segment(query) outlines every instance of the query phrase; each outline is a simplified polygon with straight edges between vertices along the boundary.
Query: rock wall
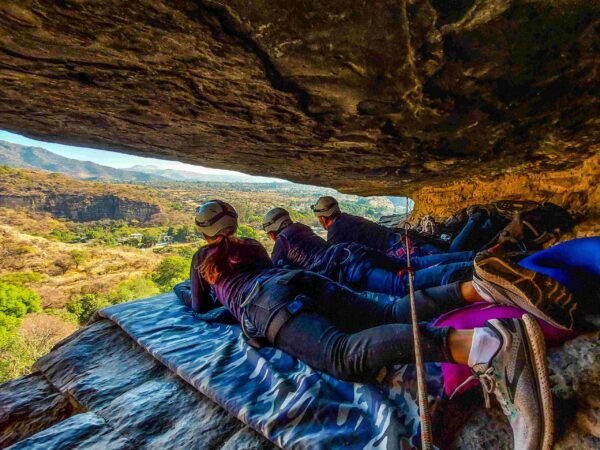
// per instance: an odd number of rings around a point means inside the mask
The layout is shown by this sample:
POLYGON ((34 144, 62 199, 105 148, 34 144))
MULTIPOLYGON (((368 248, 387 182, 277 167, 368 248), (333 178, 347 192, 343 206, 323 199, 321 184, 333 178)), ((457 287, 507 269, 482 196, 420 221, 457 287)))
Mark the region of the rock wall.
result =
POLYGON ((132 200, 112 195, 76 195, 72 194, 8 195, 0 194, 0 206, 15 209, 24 209, 29 211, 48 212, 57 217, 64 217, 74 221, 92 221, 106 219, 146 222, 150 221, 154 215, 160 213, 160 208, 156 205, 132 200))
POLYGON ((600 146, 596 146, 597 154, 586 160, 583 164, 567 170, 540 172, 509 172, 492 179, 474 176, 464 181, 437 186, 430 186, 422 188, 411 194, 415 204, 412 221, 428 214, 438 219, 446 218, 460 209, 473 204, 484 204, 492 200, 509 199, 528 199, 540 201, 550 201, 566 208, 582 221, 578 227, 578 235, 600 234, 600 146))
POLYGON ((585 0, 526 1, 508 0, 382 0, 378 2, 294 0, 271 2, 263 0, 142 0, 133 2, 126 0, 6 0, 0 3, 0 127, 41 139, 181 160, 187 162, 337 188, 349 193, 397 195, 410 194, 420 187, 477 176, 495 178, 509 169, 540 173, 573 168, 595 152, 592 146, 600 141, 599 64, 597 48, 600 2, 585 0))

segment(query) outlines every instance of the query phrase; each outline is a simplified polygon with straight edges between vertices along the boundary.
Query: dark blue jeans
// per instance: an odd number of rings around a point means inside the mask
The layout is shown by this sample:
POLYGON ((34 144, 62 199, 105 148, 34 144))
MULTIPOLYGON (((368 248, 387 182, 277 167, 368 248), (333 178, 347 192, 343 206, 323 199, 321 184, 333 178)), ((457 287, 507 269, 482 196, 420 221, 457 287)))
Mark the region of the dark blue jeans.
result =
POLYGON ((411 258, 411 266, 417 269, 423 269, 438 265, 462 262, 473 262, 476 252, 472 251, 455 251, 457 252, 442 253, 423 256, 418 256, 411 258))
MULTIPOLYGON (((315 368, 341 379, 362 382, 372 380, 379 370, 388 365, 414 362, 414 352, 410 319, 410 307, 408 298, 397 298, 387 302, 372 301, 324 277, 306 271, 294 291, 309 297, 314 301, 312 310, 303 311, 292 317, 279 331, 275 344, 279 348, 315 368)), ((428 321, 448 311, 466 305, 460 295, 458 282, 450 285, 418 291, 416 295, 417 314, 420 320, 428 321)), ((447 343, 448 328, 436 328, 427 323, 419 323, 424 360, 428 362, 452 362, 447 343)))
MULTIPOLYGON (((369 291, 402 297, 408 294, 409 282, 407 273, 400 275, 396 273, 377 268, 367 269, 360 283, 356 286, 359 291, 369 291)), ((417 290, 444 285, 449 283, 452 279, 453 275, 461 273, 462 269, 472 267, 473 262, 462 262, 436 266, 425 269, 417 270, 414 274, 414 289, 417 290)))
MULTIPOLYGON (((389 264, 390 258, 386 257, 381 258, 374 254, 367 254, 359 258, 351 258, 342 265, 340 276, 340 283, 359 291, 367 291, 387 294, 401 297, 408 293, 408 274, 399 275, 399 265, 394 266, 389 264)), ((415 272, 414 282, 415 290, 438 286, 451 282, 453 275, 472 265, 474 252, 462 252, 415 257, 416 263, 413 267, 420 269, 415 272)))
POLYGON ((483 249, 484 246, 492 241, 497 234, 506 226, 507 221, 499 218, 493 219, 487 218, 480 213, 475 213, 470 216, 467 222, 459 234, 455 237, 450 246, 450 252, 460 252, 468 250, 478 251, 483 249))

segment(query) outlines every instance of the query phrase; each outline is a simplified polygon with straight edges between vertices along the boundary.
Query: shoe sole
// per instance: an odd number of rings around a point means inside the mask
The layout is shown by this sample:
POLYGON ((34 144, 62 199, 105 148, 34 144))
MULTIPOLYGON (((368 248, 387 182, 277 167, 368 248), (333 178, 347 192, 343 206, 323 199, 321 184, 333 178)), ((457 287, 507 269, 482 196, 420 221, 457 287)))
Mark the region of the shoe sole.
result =
POLYGON ((499 258, 485 254, 474 259, 474 275, 473 280, 476 285, 496 300, 502 299, 512 306, 516 306, 532 314, 561 329, 571 330, 573 326, 576 304, 571 293, 553 279, 554 286, 552 290, 545 295, 536 282, 541 276, 535 272, 507 262, 499 258))
POLYGON ((521 201, 502 200, 491 203, 491 207, 496 211, 496 213, 511 220, 515 213, 521 213, 530 211, 540 206, 540 204, 536 202, 530 201, 521 201))
POLYGON ((532 316, 525 314, 522 318, 530 351, 527 353, 533 357, 532 366, 534 367, 536 376, 535 379, 539 397, 541 404, 541 409, 543 425, 540 450, 550 450, 552 446, 554 437, 554 425, 552 395, 547 366, 547 359, 545 341, 542 331, 536 320, 532 316))

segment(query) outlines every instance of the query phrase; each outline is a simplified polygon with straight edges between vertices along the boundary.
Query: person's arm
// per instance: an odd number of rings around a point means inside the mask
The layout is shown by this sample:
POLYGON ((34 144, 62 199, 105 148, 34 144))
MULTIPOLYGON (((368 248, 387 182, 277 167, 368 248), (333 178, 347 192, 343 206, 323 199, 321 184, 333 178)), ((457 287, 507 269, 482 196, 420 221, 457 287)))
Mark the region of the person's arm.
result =
POLYGON ((191 285, 191 305, 190 305, 194 312, 204 313, 218 306, 211 295, 211 287, 200 275, 197 267, 199 267, 197 261, 198 253, 193 258, 190 271, 191 285))
POLYGON ((287 249, 288 251, 287 241, 282 237, 278 237, 275 242, 271 256, 271 259, 274 265, 284 267, 287 263, 287 249))

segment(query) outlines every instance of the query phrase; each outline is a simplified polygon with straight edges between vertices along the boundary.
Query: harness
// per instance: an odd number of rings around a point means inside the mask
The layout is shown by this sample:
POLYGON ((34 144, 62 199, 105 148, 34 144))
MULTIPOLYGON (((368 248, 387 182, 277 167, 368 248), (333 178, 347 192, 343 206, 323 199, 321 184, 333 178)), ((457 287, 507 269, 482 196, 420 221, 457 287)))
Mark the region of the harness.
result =
MULTIPOLYGON (((263 297, 265 283, 274 278, 272 274, 266 273, 258 276, 253 288, 241 305, 242 313, 242 330, 249 345, 255 348, 261 348, 275 343, 278 334, 284 325, 294 316, 302 311, 312 309, 312 299, 301 294, 294 296, 291 300, 287 298, 277 298, 277 292, 275 292, 275 298, 263 297), (253 307, 260 308, 265 306, 272 308, 266 320, 264 332, 259 331, 256 326, 248 316, 249 308, 253 307), (267 305, 260 305, 261 301, 267 305)), ((286 289, 282 289, 282 293, 288 293, 304 270, 292 270, 282 275, 277 275, 276 284, 286 289)))

